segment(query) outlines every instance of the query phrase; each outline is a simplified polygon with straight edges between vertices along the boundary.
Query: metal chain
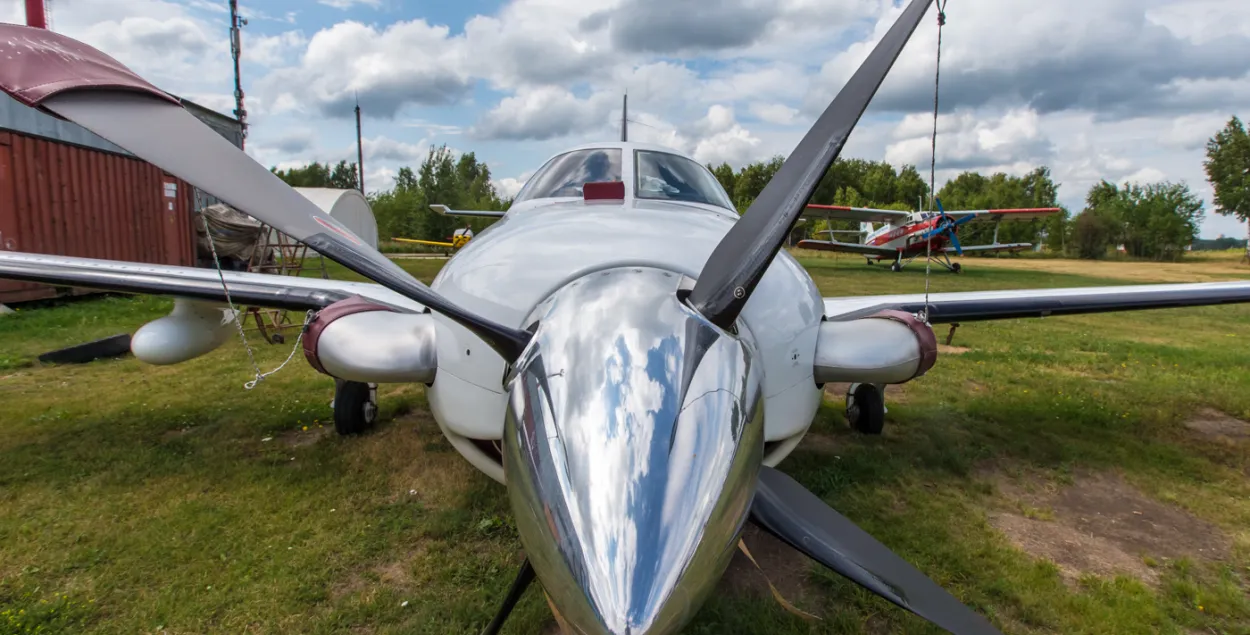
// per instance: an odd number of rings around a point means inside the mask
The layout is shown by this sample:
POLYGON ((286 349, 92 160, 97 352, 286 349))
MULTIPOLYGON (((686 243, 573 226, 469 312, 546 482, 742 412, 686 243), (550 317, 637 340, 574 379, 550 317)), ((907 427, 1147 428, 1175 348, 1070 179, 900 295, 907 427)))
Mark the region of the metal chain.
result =
MULTIPOLYGON (((945 24, 945 7, 948 0, 942 0, 938 5, 938 13, 937 20, 938 24, 937 47, 935 70, 935 80, 933 122, 933 131, 931 139, 931 167, 930 184, 929 213, 932 214, 936 196, 935 185, 936 146, 939 112, 940 64, 942 33, 942 28, 945 24)), ((929 314, 930 277, 932 256, 930 236, 926 241, 925 297, 921 320, 928 323, 929 314)))
POLYGON ((283 369, 291 360, 300 347, 302 337, 316 312, 310 310, 306 312, 305 320, 291 352, 287 359, 275 369, 266 373, 262 373, 255 358, 253 350, 247 338, 240 317, 240 311, 236 308, 229 291, 211 233, 206 215, 200 213, 206 231, 206 235, 223 290, 237 329, 246 351, 254 372, 254 378, 244 384, 245 390, 251 390, 260 382, 283 369))

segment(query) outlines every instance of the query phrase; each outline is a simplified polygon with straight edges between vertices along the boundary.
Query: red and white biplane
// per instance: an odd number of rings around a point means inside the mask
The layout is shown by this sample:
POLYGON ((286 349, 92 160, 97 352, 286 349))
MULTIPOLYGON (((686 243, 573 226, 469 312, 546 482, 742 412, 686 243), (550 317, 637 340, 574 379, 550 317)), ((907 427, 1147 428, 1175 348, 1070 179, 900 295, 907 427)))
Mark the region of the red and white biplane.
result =
POLYGON ((988 253, 1006 251, 1019 251, 1033 247, 1031 243, 998 243, 998 225, 1005 220, 1031 220, 1061 212, 1060 208, 990 209, 945 212, 938 201, 939 212, 912 212, 841 206, 808 204, 805 215, 830 220, 860 221, 860 230, 822 230, 829 233, 858 233, 862 238, 859 244, 829 240, 801 240, 797 246, 801 248, 861 254, 866 257, 868 264, 882 260, 892 260, 891 269, 897 272, 917 257, 932 255, 940 265, 957 274, 961 269, 960 264, 950 262, 950 254, 962 255, 966 252, 988 253), (992 244, 962 246, 957 235, 959 226, 974 220, 986 220, 996 223, 992 244))

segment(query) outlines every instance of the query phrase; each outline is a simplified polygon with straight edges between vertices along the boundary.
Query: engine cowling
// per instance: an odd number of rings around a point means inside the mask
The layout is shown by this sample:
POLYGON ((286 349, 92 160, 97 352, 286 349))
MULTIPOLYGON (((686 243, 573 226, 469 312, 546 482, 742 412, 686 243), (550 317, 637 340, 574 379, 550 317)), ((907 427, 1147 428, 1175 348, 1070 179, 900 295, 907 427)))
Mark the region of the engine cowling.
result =
POLYGON ((825 321, 820 325, 814 364, 814 378, 817 384, 836 382, 850 382, 880 384, 900 384, 924 374, 935 364, 937 356, 937 339, 930 326, 908 313, 897 311, 885 311, 868 317, 845 321, 825 321))
POLYGON ((211 352, 223 344, 232 332, 234 315, 230 309, 215 303, 176 297, 174 307, 169 315, 145 324, 132 336, 131 351, 140 361, 156 365, 170 365, 184 362, 211 352))
POLYGON ((334 303, 321 310, 308 325, 303 341, 303 347, 306 359, 319 372, 344 380, 366 383, 433 383, 437 369, 437 352, 435 344, 435 324, 432 315, 400 313, 357 296, 334 303))

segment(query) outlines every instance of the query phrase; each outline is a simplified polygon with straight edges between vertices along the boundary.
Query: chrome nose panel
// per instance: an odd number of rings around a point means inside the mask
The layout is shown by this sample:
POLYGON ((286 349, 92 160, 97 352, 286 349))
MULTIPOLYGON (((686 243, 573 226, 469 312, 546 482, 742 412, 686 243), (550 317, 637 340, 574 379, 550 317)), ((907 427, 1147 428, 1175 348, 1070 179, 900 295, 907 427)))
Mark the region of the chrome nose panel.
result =
POLYGON ((761 378, 748 337, 726 334, 677 299, 679 275, 654 269, 626 268, 594 273, 563 288, 536 309, 530 322, 538 324, 532 344, 514 367, 504 438, 504 462, 509 494, 522 542, 540 581, 565 620, 582 632, 642 635, 674 632, 686 624, 725 571, 754 494, 763 448, 761 378))

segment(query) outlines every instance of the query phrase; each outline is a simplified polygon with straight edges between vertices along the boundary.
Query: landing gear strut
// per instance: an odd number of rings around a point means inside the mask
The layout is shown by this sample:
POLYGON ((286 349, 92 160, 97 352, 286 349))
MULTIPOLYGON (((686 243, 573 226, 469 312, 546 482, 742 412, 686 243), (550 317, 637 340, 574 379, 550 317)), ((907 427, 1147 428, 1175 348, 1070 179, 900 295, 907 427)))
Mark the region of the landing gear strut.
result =
POLYGON ((378 410, 377 405, 376 384, 370 384, 336 379, 335 397, 333 402, 335 430, 338 434, 344 436, 362 433, 372 427, 376 420, 378 410))
POLYGON ((884 424, 884 417, 886 410, 884 403, 884 387, 873 384, 863 384, 858 383, 850 385, 847 392, 845 415, 853 430, 864 434, 877 435, 881 434, 884 424))

